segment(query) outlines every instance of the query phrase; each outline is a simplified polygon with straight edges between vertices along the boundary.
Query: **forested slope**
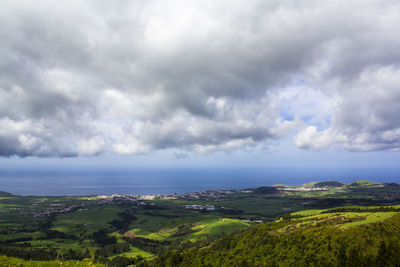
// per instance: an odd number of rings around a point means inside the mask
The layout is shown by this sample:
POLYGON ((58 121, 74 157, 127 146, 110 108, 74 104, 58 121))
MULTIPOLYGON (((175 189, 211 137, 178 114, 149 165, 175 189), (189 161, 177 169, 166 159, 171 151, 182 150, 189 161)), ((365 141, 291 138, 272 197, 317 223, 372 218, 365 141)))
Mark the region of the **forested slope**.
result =
POLYGON ((280 220, 274 223, 261 224, 236 234, 232 234, 220 239, 207 247, 197 248, 181 251, 170 251, 149 264, 153 266, 400 266, 400 215, 396 212, 368 212, 364 211, 358 212, 345 212, 338 213, 332 210, 332 214, 326 211, 318 215, 304 216, 298 215, 291 219, 280 220), (372 217, 377 218, 374 222, 372 217))

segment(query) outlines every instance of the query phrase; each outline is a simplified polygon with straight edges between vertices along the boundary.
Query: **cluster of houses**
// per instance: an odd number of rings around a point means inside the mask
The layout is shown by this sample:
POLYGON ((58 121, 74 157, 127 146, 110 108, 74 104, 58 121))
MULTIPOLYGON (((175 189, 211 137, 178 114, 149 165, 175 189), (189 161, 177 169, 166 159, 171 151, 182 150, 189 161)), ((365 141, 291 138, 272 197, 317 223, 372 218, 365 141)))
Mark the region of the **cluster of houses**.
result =
POLYGON ((226 198, 233 194, 233 191, 229 190, 202 190, 204 191, 188 193, 178 195, 178 198, 183 199, 190 200, 209 199, 217 199, 226 198))
POLYGON ((74 211, 82 208, 88 205, 86 204, 78 205, 64 206, 64 204, 52 204, 50 208, 40 211, 34 211, 32 212, 32 216, 36 218, 39 217, 45 217, 50 216, 54 214, 63 213, 73 212, 74 211))
POLYGON ((216 210, 215 206, 211 205, 197 205, 193 204, 195 205, 184 205, 184 207, 185 209, 196 210, 213 211, 216 210))
POLYGON ((289 191, 300 191, 304 192, 315 191, 327 191, 330 189, 326 187, 305 187, 303 186, 299 187, 295 186, 297 187, 285 187, 279 188, 280 190, 289 191))
MULTIPOLYGON (((146 200, 153 200, 156 198, 171 200, 178 199, 190 200, 209 199, 217 199, 226 198, 230 196, 230 195, 234 193, 232 190, 202 190, 204 191, 179 194, 172 194, 150 195, 120 195, 116 194, 112 195, 101 195, 90 199, 92 200, 96 199, 100 199, 108 201, 125 200, 129 201, 146 200)), ((251 190, 247 192, 252 192, 251 190)))
MULTIPOLYGON (((235 192, 228 190, 204 190, 204 191, 180 194, 150 195, 122 195, 118 194, 108 195, 102 195, 90 197, 87 198, 88 202, 84 202, 79 205, 69 205, 62 203, 51 204, 48 208, 32 209, 30 212, 33 217, 46 217, 54 214, 72 212, 78 210, 86 210, 89 206, 98 205, 104 205, 121 202, 128 202, 133 205, 142 206, 153 206, 157 204, 148 202, 156 198, 165 199, 173 199, 196 200, 219 199, 228 197, 235 192)), ((208 211, 213 211, 217 209, 211 205, 200 205, 194 204, 192 205, 183 205, 184 209, 208 211)), ((40 205, 34 202, 33 206, 40 205)))

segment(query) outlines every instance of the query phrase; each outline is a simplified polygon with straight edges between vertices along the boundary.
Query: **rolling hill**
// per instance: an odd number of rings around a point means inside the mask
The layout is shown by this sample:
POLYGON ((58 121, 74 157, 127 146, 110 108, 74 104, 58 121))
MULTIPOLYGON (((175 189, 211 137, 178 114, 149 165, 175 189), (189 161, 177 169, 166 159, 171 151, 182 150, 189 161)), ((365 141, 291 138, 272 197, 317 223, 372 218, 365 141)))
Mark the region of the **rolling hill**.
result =
POLYGON ((161 256, 148 265, 153 266, 400 266, 400 223, 399 206, 389 208, 381 207, 348 207, 339 209, 309 210, 290 214, 290 218, 277 220, 276 222, 260 224, 244 231, 226 236, 207 246, 180 251, 171 251, 161 256))

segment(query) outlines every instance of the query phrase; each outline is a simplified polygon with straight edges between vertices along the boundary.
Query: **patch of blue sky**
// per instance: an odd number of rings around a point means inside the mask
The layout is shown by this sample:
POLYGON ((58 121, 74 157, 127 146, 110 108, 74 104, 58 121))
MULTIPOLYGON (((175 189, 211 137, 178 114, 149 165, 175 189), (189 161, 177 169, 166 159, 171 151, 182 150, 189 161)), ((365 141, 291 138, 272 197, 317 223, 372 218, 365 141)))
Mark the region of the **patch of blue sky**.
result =
POLYGON ((280 117, 285 120, 288 121, 293 121, 295 119, 295 115, 292 113, 284 111, 281 111, 280 113, 280 117))
POLYGON ((308 86, 309 84, 306 80, 302 79, 298 79, 300 80, 296 80, 294 83, 295 86, 308 86))
POLYGON ((314 122, 313 121, 313 120, 315 116, 314 115, 306 114, 308 115, 304 115, 300 117, 300 120, 306 123, 314 122))

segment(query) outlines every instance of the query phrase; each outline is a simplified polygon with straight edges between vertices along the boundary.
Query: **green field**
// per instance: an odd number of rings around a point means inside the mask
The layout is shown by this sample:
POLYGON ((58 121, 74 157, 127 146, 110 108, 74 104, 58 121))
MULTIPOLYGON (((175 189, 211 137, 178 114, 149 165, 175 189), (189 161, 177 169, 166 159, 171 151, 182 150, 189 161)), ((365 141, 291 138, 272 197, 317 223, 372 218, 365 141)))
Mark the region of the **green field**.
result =
POLYGON ((95 263, 91 259, 87 259, 80 261, 73 260, 69 261, 38 261, 28 260, 28 261, 17 258, 12 257, 8 257, 0 255, 0 262, 2 267, 13 267, 17 266, 30 267, 81 267, 100 267, 104 266, 103 264, 95 263))
MULTIPOLYGON (((341 186, 312 190, 316 183, 312 183, 299 187, 290 187, 280 185, 279 189, 268 187, 251 190, 214 191, 184 195, 170 199, 159 197, 148 199, 142 199, 135 196, 97 197, 20 197, 2 193, 0 200, 0 255, 17 256, 23 254, 23 259, 37 260, 42 259, 50 260, 61 259, 69 264, 69 260, 79 260, 90 258, 99 263, 105 263, 125 258, 131 258, 143 263, 156 259, 158 255, 170 250, 190 248, 205 245, 231 233, 241 232, 258 224, 266 222, 290 220, 290 225, 280 227, 278 232, 292 232, 328 224, 342 230, 381 222, 389 219, 400 211, 400 186, 379 184, 362 181, 341 186)), ((7 261, 3 256, 2 261, 7 261)))

